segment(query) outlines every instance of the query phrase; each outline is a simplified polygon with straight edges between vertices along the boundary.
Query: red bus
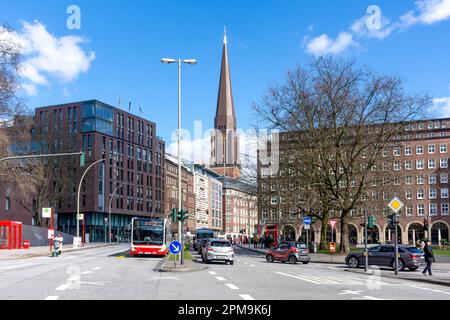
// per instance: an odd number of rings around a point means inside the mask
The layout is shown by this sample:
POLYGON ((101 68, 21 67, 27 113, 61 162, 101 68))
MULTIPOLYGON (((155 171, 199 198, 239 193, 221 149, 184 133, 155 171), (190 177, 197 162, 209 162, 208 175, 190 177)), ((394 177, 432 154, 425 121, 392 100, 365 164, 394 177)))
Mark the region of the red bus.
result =
POLYGON ((153 218, 135 218, 132 219, 131 226, 131 255, 136 256, 144 255, 165 256, 168 251, 168 247, 171 241, 171 226, 167 219, 153 218))
POLYGON ((264 234, 265 238, 271 237, 274 241, 272 244, 273 246, 277 246, 278 244, 278 237, 279 233, 278 226, 277 224, 269 224, 265 226, 264 234))

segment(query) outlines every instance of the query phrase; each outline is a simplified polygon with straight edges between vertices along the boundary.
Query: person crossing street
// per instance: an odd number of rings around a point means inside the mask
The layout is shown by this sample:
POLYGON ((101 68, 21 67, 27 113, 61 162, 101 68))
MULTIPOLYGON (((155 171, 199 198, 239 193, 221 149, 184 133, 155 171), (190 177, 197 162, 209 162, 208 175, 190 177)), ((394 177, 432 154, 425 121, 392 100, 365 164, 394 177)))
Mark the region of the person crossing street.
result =
POLYGON ((426 266, 422 273, 424 274, 422 275, 426 275, 427 271, 429 274, 429 276, 432 276, 432 272, 431 267, 433 262, 435 262, 435 260, 432 248, 430 244, 430 241, 426 241, 424 248, 423 248, 425 256, 426 266))

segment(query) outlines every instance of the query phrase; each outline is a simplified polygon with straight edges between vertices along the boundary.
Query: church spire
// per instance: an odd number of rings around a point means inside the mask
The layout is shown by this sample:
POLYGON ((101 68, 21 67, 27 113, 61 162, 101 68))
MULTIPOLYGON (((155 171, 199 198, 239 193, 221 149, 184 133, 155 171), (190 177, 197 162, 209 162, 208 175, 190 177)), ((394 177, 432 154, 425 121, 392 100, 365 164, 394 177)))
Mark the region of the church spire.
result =
POLYGON ((236 119, 235 114, 231 80, 229 64, 228 58, 227 37, 226 26, 224 29, 224 40, 223 47, 221 68, 219 88, 215 121, 215 128, 223 131, 227 129, 231 129, 236 130, 236 119))

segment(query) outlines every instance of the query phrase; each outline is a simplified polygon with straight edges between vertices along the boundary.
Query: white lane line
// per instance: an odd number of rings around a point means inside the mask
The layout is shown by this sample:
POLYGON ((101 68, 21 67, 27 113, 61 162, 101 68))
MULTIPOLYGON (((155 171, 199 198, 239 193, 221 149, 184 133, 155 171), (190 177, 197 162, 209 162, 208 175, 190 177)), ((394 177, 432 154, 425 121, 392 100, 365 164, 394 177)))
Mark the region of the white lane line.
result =
POLYGON ((82 275, 90 274, 92 271, 85 271, 81 273, 83 274, 82 275))
POLYGON ((217 273, 212 271, 209 271, 209 274, 213 275, 217 275, 217 273))
POLYGON ((91 270, 96 271, 103 269, 100 267, 96 267, 91 270))
POLYGON ((215 278, 220 281, 225 281, 226 279, 222 277, 219 276, 215 278))
POLYGON ((385 300, 387 299, 378 298, 370 296, 364 296, 361 298, 351 298, 354 300, 385 300))
POLYGON ((44 300, 58 300, 59 296, 49 296, 44 300))
POLYGON ((288 274, 280 272, 275 272, 275 273, 285 276, 294 278, 316 284, 320 284, 321 283, 307 278, 306 278, 295 276, 288 274))
POLYGON ((244 261, 244 262, 242 263, 247 264, 249 263, 244 261))
POLYGON ((256 267, 256 266, 252 264, 253 265, 249 265, 252 267, 256 267))
POLYGON ((27 264, 16 265, 4 267, 1 267, 0 270, 6 270, 17 269, 24 268, 32 266, 32 263, 25 263, 27 264))
POLYGON ((237 261, 240 262, 242 261, 238 259, 237 261))
POLYGON ((57 287, 56 290, 57 291, 63 291, 67 289, 70 285, 70 283, 65 283, 67 284, 63 284, 57 287))
POLYGON ((69 257, 63 257, 67 260, 68 259, 72 259, 77 257, 75 256, 67 256, 69 257))
POLYGON ((245 300, 255 300, 254 298, 247 294, 240 294, 239 296, 245 300))
POLYGON ((232 290, 238 290, 239 288, 233 284, 225 284, 226 286, 232 290))

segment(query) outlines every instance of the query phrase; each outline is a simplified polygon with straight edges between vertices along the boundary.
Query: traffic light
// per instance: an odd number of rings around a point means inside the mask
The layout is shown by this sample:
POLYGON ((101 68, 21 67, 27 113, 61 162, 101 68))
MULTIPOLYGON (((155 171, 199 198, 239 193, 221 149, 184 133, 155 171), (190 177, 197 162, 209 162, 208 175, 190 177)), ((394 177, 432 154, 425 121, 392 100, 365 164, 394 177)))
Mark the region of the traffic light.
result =
POLYGON ((368 228, 373 228, 374 226, 374 217, 372 216, 368 216, 368 228))
POLYGON ((397 223, 396 218, 396 214, 392 214, 388 216, 388 224, 392 226, 395 226, 397 223))
POLYGON ((171 215, 171 219, 173 223, 176 223, 178 219, 178 211, 175 207, 173 210, 172 208, 171 215))
POLYGON ((188 211, 186 210, 181 210, 179 214, 180 214, 180 215, 179 219, 183 222, 188 219, 188 211))
POLYGON ((80 156, 80 167, 85 167, 85 154, 83 151, 82 154, 80 156))

